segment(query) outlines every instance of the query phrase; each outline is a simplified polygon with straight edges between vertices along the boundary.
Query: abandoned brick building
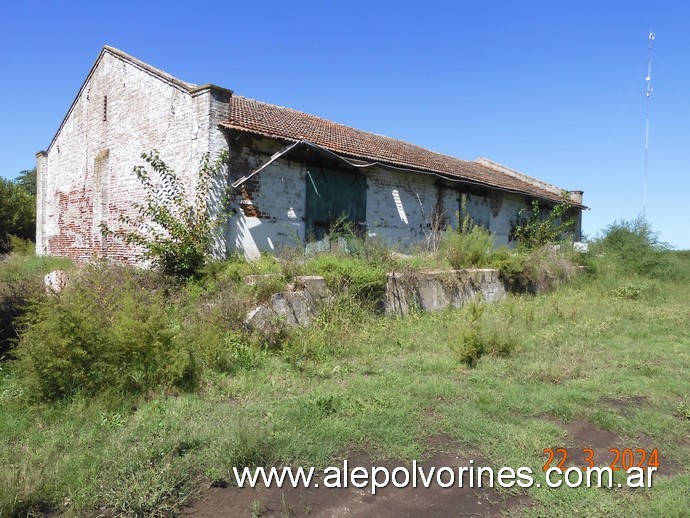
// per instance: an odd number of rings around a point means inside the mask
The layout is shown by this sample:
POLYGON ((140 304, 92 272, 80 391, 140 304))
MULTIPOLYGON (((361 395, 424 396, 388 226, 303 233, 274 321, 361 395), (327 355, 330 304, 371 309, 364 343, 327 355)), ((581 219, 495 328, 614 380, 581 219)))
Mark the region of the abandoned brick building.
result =
MULTIPOLYGON (((461 205, 473 220, 494 233, 496 245, 510 244, 518 211, 537 199, 547 209, 559 201, 563 190, 485 159, 468 161, 442 155, 402 141, 354 129, 315 116, 235 95, 232 91, 212 85, 197 86, 179 80, 116 49, 105 46, 98 57, 49 146, 37 154, 38 190, 37 223, 37 253, 69 257, 80 262, 96 255, 131 261, 135 252, 111 237, 102 236, 100 225, 118 226, 118 217, 131 211, 133 202, 142 201, 144 194, 133 171, 143 151, 157 149, 165 162, 193 189, 199 164, 206 153, 213 157, 227 150, 230 158, 224 174, 232 193, 232 210, 221 242, 216 244, 217 255, 237 251, 249 257, 281 247, 304 243, 308 236, 320 241, 335 218, 345 216, 369 235, 376 235, 402 248, 425 241, 434 225, 456 224, 461 205)), ((582 191, 569 191, 579 235, 582 205, 582 191)))

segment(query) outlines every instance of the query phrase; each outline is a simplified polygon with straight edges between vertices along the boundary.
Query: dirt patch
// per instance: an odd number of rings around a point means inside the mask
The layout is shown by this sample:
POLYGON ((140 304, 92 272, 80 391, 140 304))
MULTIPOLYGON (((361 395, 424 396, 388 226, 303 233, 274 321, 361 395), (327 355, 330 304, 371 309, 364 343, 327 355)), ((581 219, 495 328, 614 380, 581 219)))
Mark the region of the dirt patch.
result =
POLYGON ((426 417, 435 418, 438 416, 439 410, 442 406, 447 404, 448 402, 446 398, 442 396, 440 396, 435 399, 431 405, 424 409, 424 414, 426 417))
MULTIPOLYGON (((629 463, 631 458, 633 466, 639 464, 643 467, 647 467, 651 452, 658 447, 650 437, 645 436, 635 440, 627 440, 610 431, 597 428, 591 422, 581 419, 566 424, 549 419, 565 430, 568 437, 562 447, 567 450, 567 457, 564 467, 585 467, 589 465, 588 459, 590 455, 595 466, 602 467, 607 467, 613 464, 620 468, 623 462, 622 458, 617 456, 616 450, 622 455, 625 449, 631 449, 632 457, 627 458, 624 462, 629 463), (592 453, 582 450, 591 449, 592 453)), ((658 451, 657 459, 659 464, 656 475, 663 476, 671 476, 681 472, 682 468, 678 463, 667 458, 662 451, 658 451)), ((555 467, 562 458, 562 454, 557 452, 551 466, 555 467)))
MULTIPOLYGON (((418 464, 426 476, 432 468, 454 468, 454 484, 449 487, 442 487, 451 481, 451 474, 444 470, 439 482, 435 471, 430 488, 423 487, 418 477, 417 489, 410 484, 400 489, 390 484, 384 488, 378 488, 373 495, 370 484, 362 488, 353 487, 348 480, 348 487, 332 488, 323 487, 323 475, 308 488, 276 487, 260 487, 255 489, 231 487, 225 488, 210 488, 201 499, 184 510, 185 515, 197 517, 247 517, 251 516, 330 517, 366 517, 375 516, 397 518, 408 516, 502 516, 519 506, 530 505, 530 497, 503 494, 487 487, 486 478, 481 488, 471 486, 468 472, 463 472, 461 488, 459 482, 458 467, 471 466, 491 466, 478 456, 454 452, 450 439, 443 437, 430 439, 431 458, 418 464)), ((385 467, 391 475, 396 468, 406 468, 411 474, 413 466, 412 462, 374 462, 366 454, 348 458, 348 469, 351 473, 354 468, 361 467, 369 470, 373 467, 385 467)), ((344 460, 332 463, 343 471, 344 460)), ((398 482, 404 481, 404 473, 399 471, 398 482)), ((476 478, 473 485, 478 486, 476 478)))
MULTIPOLYGON (((660 465, 657 472, 661 476, 673 476, 681 474, 685 471, 683 465, 679 462, 668 458, 660 448, 659 453, 659 461, 660 465)), ((640 444, 639 448, 646 448, 647 451, 651 451, 656 447, 654 439, 647 435, 644 434, 639 436, 636 442, 640 444)))
POLYGON ((633 396, 635 397, 621 398, 604 398, 600 400, 600 403, 618 412, 622 415, 630 415, 634 409, 638 408, 644 405, 648 398, 645 396, 633 396))
POLYGON ((573 466, 582 467, 589 465, 586 459, 589 453, 582 451, 585 449, 590 449, 594 452, 592 459, 596 466, 609 466, 613 460, 613 456, 608 450, 621 443, 618 436, 612 432, 597 428, 589 422, 585 420, 580 419, 566 424, 560 424, 566 431, 569 439, 567 448, 568 456, 566 464, 569 467, 573 466))

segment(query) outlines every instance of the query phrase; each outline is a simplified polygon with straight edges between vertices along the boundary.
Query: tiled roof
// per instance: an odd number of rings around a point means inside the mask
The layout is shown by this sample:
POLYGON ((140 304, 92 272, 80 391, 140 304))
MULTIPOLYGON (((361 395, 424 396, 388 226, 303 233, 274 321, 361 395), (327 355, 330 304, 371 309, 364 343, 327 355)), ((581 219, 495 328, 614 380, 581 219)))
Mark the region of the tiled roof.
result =
POLYGON ((403 168, 434 173, 447 177, 464 180, 513 192, 521 193, 552 201, 560 201, 557 189, 545 189, 542 182, 535 180, 536 185, 522 179, 478 162, 464 160, 431 151, 416 145, 388 137, 359 130, 295 110, 265 103, 239 96, 233 96, 231 100, 230 119, 221 125, 227 128, 289 141, 305 140, 336 153, 352 158, 377 162, 403 168))

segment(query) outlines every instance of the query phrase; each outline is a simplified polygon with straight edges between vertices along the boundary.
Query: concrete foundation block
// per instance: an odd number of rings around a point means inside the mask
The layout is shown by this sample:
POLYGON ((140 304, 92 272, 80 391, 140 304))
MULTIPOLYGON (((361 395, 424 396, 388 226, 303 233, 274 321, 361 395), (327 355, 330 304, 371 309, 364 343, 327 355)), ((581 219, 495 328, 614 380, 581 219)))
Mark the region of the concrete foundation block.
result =
POLYGON ((489 269, 468 269, 462 270, 398 273, 388 273, 384 303, 385 312, 389 315, 404 315, 415 309, 423 311, 435 311, 442 310, 450 306, 459 307, 476 299, 486 302, 496 302, 504 299, 506 295, 504 283, 499 277, 499 270, 489 269))

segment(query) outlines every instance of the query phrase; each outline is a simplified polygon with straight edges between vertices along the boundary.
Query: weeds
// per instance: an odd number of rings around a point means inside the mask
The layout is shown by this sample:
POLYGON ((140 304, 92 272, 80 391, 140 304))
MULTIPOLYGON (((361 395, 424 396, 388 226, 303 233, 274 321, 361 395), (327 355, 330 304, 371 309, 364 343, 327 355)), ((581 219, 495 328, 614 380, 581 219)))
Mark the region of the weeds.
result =
MULTIPOLYGON (((105 515, 175 515, 209 479, 216 485, 228 484, 232 466, 323 466, 361 450, 389 459, 419 459, 428 438, 442 433, 478 448, 494 465, 525 465, 540 473, 543 447, 563 443, 564 433, 552 420, 589 420, 619 435, 623 446, 645 436, 676 464, 687 465, 690 455, 685 439, 687 426, 688 358, 687 283, 673 281, 690 273, 689 254, 664 252, 667 270, 633 274, 616 263, 616 252, 588 258, 595 272, 538 297, 519 295, 495 305, 470 304, 461 308, 391 320, 376 313, 373 298, 387 268, 446 264, 437 256, 404 260, 386 255, 377 257, 371 248, 351 254, 332 252, 305 257, 301 251, 248 264, 234 260, 208 265, 202 278, 182 284, 126 268, 98 265, 82 270, 60 296, 38 297, 24 322, 20 359, 0 364, 0 463, 10 468, 0 471, 0 515, 50 513, 86 515, 102 507, 105 515), (299 274, 329 274, 331 287, 347 286, 329 300, 311 327, 287 331, 273 343, 242 330, 245 311, 299 274), (644 406, 612 418, 596 402, 612 395, 648 398, 644 406), (266 274, 278 280, 246 286, 245 276, 266 274), (616 299, 644 297, 644 305, 616 299)), ((567 279, 576 269, 566 250, 536 249, 529 252, 491 251, 487 260, 527 291, 539 291, 567 279)), ((597 490, 579 493, 593 514, 620 506, 630 515, 643 514, 652 508, 667 516, 687 498, 683 473, 669 477, 645 497, 597 490)), ((530 489, 535 514, 582 514, 582 502, 556 490, 542 491, 530 489)))
POLYGON ((676 403, 676 409, 674 415, 680 419, 690 420, 690 404, 687 398, 676 403))
POLYGON ((499 357, 507 357, 511 355, 517 344, 515 337, 509 334, 505 327, 487 326, 483 318, 485 305, 475 301, 466 306, 468 320, 460 331, 459 340, 455 347, 455 351, 461 362, 470 367, 476 367, 480 358, 486 354, 499 357))
POLYGON ((440 243, 440 250, 442 255, 449 263, 453 269, 484 267, 488 266, 494 251, 493 244, 493 238, 489 231, 480 226, 473 225, 467 217, 457 231, 449 228, 443 232, 440 243))
POLYGON ((549 209, 545 209, 537 200, 533 200, 530 210, 522 209, 518 214, 517 223, 514 229, 514 236, 518 241, 520 247, 529 250, 547 247, 562 241, 569 236, 575 225, 574 218, 568 217, 570 210, 573 206, 568 193, 563 191, 561 197, 561 201, 549 209))
POLYGON ((641 294, 645 291, 645 287, 641 285, 637 284, 627 284, 612 291, 611 294, 614 297, 618 298, 635 299, 639 298, 641 294))

